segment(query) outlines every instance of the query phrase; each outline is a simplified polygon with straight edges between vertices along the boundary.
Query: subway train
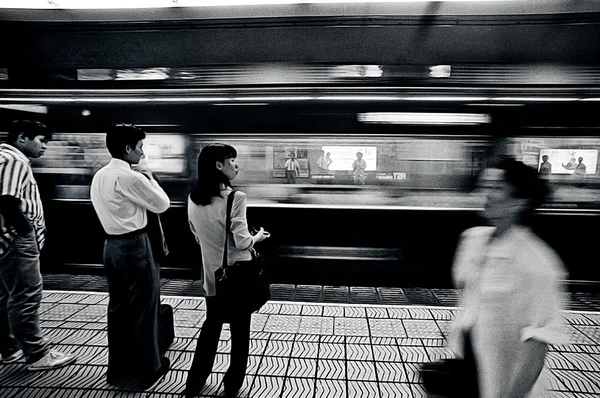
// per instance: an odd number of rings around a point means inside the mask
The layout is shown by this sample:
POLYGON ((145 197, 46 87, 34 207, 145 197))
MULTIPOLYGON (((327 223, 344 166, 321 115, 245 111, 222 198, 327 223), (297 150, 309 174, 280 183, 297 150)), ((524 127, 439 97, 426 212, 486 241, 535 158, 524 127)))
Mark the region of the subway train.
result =
POLYGON ((236 147, 241 171, 233 186, 247 193, 249 225, 267 229, 273 237, 258 247, 268 265, 272 283, 384 286, 450 287, 451 264, 460 232, 481 222, 482 200, 475 191, 479 172, 498 156, 510 155, 543 172, 553 190, 549 202, 535 212, 532 227, 559 252, 569 271, 569 284, 595 287, 600 281, 600 271, 593 265, 600 204, 599 136, 595 116, 599 95, 593 87, 581 92, 547 92, 469 87, 451 93, 431 87, 412 87, 410 92, 402 87, 287 87, 276 88, 121 90, 4 90, 0 103, 0 116, 5 123, 16 117, 39 118, 55 131, 45 155, 32 163, 45 205, 48 237, 41 264, 44 271, 102 274, 103 233, 89 200, 89 186, 94 173, 110 160, 102 133, 111 122, 135 123, 147 132, 144 162, 157 173, 173 204, 161 217, 171 255, 161 268, 163 276, 201 278, 201 255, 186 221, 186 197, 195 184, 197 155, 207 143, 222 142, 236 147), (293 154, 300 164, 299 176, 293 185, 285 179, 284 163, 293 154), (352 167, 359 151, 366 164, 365 174, 357 179, 352 167), (574 172, 580 157, 586 166, 585 173, 574 172), (324 168, 321 156, 330 156, 329 166, 324 168), (10 100, 20 106, 5 107, 10 100))

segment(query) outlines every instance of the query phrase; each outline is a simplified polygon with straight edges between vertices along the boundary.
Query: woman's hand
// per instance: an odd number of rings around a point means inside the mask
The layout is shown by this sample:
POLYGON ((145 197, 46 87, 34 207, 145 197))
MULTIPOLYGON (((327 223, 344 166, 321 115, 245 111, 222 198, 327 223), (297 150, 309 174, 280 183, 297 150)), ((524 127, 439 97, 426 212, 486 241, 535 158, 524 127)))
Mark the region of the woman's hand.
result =
POLYGON ((254 242, 255 243, 257 243, 269 238, 270 237, 270 233, 266 231, 261 227, 257 233, 253 236, 254 242))

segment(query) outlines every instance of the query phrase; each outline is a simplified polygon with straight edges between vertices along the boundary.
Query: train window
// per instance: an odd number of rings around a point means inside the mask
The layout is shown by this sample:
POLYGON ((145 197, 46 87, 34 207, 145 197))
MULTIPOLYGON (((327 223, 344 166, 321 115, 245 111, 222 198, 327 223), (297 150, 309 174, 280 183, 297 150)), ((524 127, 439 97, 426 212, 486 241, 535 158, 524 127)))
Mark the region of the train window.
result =
MULTIPOLYGON (((174 204, 183 206, 190 189, 195 185, 197 157, 203 147, 213 142, 226 143, 236 147, 241 170, 233 185, 248 193, 250 206, 377 206, 400 207, 479 208, 481 201, 472 194, 478 174, 498 156, 505 155, 514 157, 537 169, 552 185, 554 192, 550 206, 598 206, 600 182, 597 168, 600 139, 593 137, 513 137, 500 141, 487 136, 365 135, 340 136, 298 135, 243 135, 156 134, 148 133, 144 147, 148 164, 161 178, 174 204), (299 171, 296 179, 288 179, 285 170, 287 160, 293 156, 298 161, 299 171), (361 151, 365 163, 363 171, 357 174, 352 166, 361 151), (547 155, 553 171, 545 175, 548 165, 542 166, 547 155), (585 173, 581 165, 576 173, 578 163, 585 164, 585 173)), ((94 173, 111 159, 105 147, 103 134, 71 133, 56 133, 45 156, 31 162, 40 181, 53 187, 45 193, 54 199, 89 200, 89 185, 94 173)))

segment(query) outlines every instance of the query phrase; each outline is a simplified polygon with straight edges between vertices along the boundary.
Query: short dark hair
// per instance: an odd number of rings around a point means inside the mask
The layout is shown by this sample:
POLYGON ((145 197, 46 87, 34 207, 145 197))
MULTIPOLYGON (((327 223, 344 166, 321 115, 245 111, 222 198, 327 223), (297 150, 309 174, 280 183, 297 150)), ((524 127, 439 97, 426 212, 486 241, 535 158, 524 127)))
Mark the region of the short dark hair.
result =
POLYGON ((204 206, 212 203, 212 197, 220 195, 220 184, 224 184, 231 187, 231 183, 224 173, 216 168, 216 161, 225 162, 226 158, 237 158, 237 152, 235 148, 226 144, 215 143, 204 147, 198 157, 198 162, 197 166, 198 174, 197 176, 198 180, 196 188, 190 193, 190 198, 195 204, 204 206))
POLYGON ((546 181, 538 177, 537 171, 533 168, 526 165, 523 162, 507 157, 501 159, 494 167, 502 170, 506 173, 504 175, 505 181, 512 187, 512 195, 517 198, 523 199, 527 199, 528 205, 526 209, 526 213, 530 213, 536 208, 542 205, 546 200, 550 193, 549 187, 546 181))
POLYGON ((11 144, 16 142, 20 134, 25 134, 23 135, 31 140, 40 135, 44 136, 47 141, 52 140, 52 134, 48 127, 42 123, 38 121, 26 120, 14 120, 10 125, 8 129, 8 135, 7 142, 11 144))
POLYGON ((110 128, 106 135, 106 146, 112 157, 122 159, 127 145, 129 145, 133 150, 139 141, 145 139, 146 135, 143 130, 131 124, 116 124, 110 128))

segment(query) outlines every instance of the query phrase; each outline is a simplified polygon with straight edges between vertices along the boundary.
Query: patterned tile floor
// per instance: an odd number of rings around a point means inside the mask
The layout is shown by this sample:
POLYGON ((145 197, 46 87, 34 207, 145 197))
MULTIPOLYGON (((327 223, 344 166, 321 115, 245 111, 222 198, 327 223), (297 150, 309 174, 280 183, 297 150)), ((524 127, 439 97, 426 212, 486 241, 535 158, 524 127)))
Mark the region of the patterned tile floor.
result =
MULTIPOLYGON (((318 303, 283 301, 271 301, 252 317, 250 355, 245 383, 239 393, 239 397, 341 398, 378 397, 425 397, 418 370, 421 363, 448 356, 443 337, 455 310, 444 306, 318 303)), ((79 357, 76 365, 48 372, 27 372, 23 363, 0 365, 0 397, 28 398, 73 397, 112 397, 116 398, 175 397, 181 393, 192 358, 197 336, 205 315, 205 306, 203 297, 163 296, 161 302, 171 304, 175 308, 176 339, 167 354, 172 361, 172 370, 147 391, 140 391, 132 384, 117 387, 106 384, 104 376, 107 360, 106 321, 107 294, 98 292, 45 290, 41 309, 41 322, 46 335, 58 349, 77 353, 79 357)), ((564 316, 569 325, 571 344, 564 346, 553 346, 548 358, 549 374, 552 390, 549 397, 591 397, 600 395, 600 312, 589 311, 565 311, 564 316)), ((209 397, 222 396, 221 380, 228 363, 230 333, 227 326, 223 330, 212 376, 200 396, 209 397)), ((351 298, 352 287, 346 291, 351 298)))

